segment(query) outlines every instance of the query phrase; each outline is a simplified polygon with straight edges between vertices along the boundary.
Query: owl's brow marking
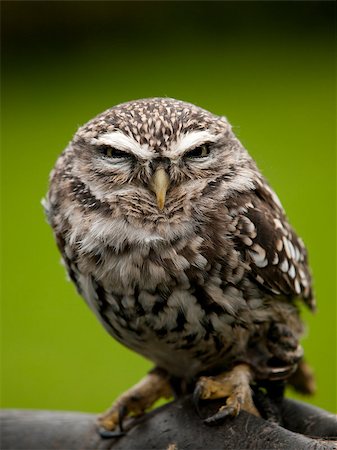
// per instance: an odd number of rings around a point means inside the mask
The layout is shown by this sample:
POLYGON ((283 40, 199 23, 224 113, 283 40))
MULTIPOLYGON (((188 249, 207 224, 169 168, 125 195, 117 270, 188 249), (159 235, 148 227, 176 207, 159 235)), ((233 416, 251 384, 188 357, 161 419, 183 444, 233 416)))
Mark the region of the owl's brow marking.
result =
POLYGON ((171 147, 169 151, 165 152, 165 156, 180 156, 186 151, 197 147, 207 142, 216 142, 219 137, 213 134, 208 131, 193 131, 183 135, 179 138, 177 140, 171 147))
POLYGON ((107 145, 118 149, 119 150, 131 152, 137 156, 145 159, 153 157, 153 153, 140 144, 135 140, 131 137, 126 135, 118 130, 114 132, 106 133, 101 135, 97 138, 92 139, 91 143, 95 145, 107 145))

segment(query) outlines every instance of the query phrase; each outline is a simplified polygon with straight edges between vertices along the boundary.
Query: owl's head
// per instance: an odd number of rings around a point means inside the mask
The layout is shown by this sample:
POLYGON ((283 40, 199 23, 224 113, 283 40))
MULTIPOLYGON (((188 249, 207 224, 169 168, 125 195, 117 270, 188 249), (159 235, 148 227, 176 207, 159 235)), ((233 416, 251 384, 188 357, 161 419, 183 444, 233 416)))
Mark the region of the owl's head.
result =
POLYGON ((71 154, 71 172, 98 201, 110 207, 116 217, 124 217, 131 223, 140 221, 145 224, 168 224, 183 220, 190 220, 191 216, 196 213, 200 216, 205 212, 218 207, 232 192, 242 192, 252 187, 252 181, 256 168, 248 154, 234 135, 226 118, 218 116, 189 103, 167 98, 151 98, 121 104, 100 114, 77 131, 68 150, 71 154))

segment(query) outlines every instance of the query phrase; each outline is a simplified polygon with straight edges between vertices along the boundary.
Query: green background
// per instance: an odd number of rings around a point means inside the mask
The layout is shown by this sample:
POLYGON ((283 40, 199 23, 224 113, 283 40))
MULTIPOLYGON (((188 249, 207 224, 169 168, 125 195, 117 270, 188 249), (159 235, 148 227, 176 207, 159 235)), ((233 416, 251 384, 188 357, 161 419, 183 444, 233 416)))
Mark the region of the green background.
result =
POLYGON ((7 407, 100 411, 106 408, 115 396, 139 380, 152 364, 116 343, 104 330, 66 279, 51 232, 45 221, 40 201, 46 192, 48 175, 57 157, 79 126, 98 113, 117 103, 141 97, 166 96, 187 100, 229 118, 235 130, 279 195, 292 223, 308 246, 318 301, 318 313, 314 316, 303 310, 308 332, 303 341, 307 359, 316 371, 318 393, 307 401, 336 412, 336 320, 335 271, 335 111, 333 18, 335 5, 327 2, 236 2, 94 2, 2 2, 3 33, 2 122, 3 141, 2 206, 3 237, 2 292, 2 406, 7 407))

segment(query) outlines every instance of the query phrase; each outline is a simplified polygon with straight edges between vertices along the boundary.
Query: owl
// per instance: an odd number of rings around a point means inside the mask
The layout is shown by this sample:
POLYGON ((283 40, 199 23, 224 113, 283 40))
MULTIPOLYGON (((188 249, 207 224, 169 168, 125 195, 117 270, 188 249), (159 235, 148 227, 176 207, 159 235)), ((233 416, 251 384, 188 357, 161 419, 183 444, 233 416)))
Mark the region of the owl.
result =
POLYGON ((313 381, 310 371, 302 359, 303 353, 299 340, 303 331, 297 300, 301 300, 313 311, 315 307, 305 246, 290 225, 278 198, 246 150, 236 137, 227 119, 213 114, 192 104, 169 98, 150 98, 123 103, 100 114, 79 129, 58 160, 50 177, 50 188, 45 200, 45 210, 70 279, 109 334, 122 344, 152 361, 155 367, 136 385, 119 397, 108 411, 98 418, 102 436, 118 436, 124 416, 141 414, 158 399, 193 388, 195 400, 223 398, 223 407, 205 422, 211 424, 238 414, 241 408, 259 416, 251 390, 260 383, 286 381, 303 391, 312 391, 313 381))

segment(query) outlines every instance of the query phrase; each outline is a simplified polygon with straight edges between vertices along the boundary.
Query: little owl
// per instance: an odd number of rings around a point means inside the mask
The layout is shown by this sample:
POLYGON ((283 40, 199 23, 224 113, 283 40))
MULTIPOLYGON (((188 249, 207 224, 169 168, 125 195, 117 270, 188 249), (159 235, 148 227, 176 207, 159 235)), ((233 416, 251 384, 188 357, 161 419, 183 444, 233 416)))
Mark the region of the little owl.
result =
POLYGON ((302 391, 313 390, 313 380, 309 369, 302 359, 303 353, 299 340, 303 329, 295 299, 301 299, 313 310, 315 306, 304 244, 289 224, 279 200, 243 146, 235 136, 227 120, 186 102, 165 98, 151 98, 121 104, 105 111, 80 128, 58 160, 52 173, 45 208, 68 273, 81 295, 109 333, 121 343, 154 362, 155 368, 139 383, 119 397, 110 409, 98 419, 102 436, 117 435, 124 416, 141 414, 160 397, 166 397, 192 386, 195 400, 224 398, 224 407, 205 421, 210 424, 239 413, 241 408, 258 415, 251 387, 287 381, 302 391))

